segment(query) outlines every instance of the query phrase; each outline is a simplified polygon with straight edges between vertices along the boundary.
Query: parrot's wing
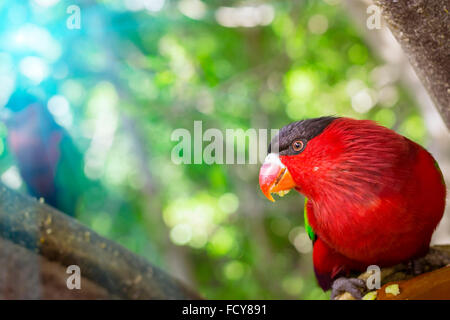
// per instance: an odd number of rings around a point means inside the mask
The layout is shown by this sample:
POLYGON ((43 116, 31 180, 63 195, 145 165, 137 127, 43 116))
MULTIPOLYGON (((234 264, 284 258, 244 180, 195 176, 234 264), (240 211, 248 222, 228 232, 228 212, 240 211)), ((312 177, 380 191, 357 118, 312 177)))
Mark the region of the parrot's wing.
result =
POLYGON ((63 133, 63 137, 59 145, 60 151, 60 160, 57 167, 55 179, 55 183, 58 194, 58 209, 72 216, 74 216, 80 200, 89 185, 89 181, 84 174, 84 169, 83 156, 68 133, 64 129, 63 133))
POLYGON ((304 221, 305 229, 309 237, 313 242, 314 243, 316 239, 316 235, 313 229, 309 223, 308 220, 308 212, 312 213, 311 210, 312 210, 311 205, 312 204, 308 203, 308 200, 305 196, 304 213, 304 221))

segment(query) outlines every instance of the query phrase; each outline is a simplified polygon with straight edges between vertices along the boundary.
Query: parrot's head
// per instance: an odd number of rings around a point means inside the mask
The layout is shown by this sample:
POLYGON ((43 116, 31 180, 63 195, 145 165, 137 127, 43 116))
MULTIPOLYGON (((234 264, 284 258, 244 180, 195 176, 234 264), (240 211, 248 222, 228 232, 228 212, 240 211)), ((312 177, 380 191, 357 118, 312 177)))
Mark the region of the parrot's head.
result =
POLYGON ((14 131, 29 132, 30 135, 37 132, 42 133, 56 127, 55 121, 47 109, 44 102, 46 101, 45 94, 38 90, 17 89, 10 97, 5 107, 0 110, 0 121, 2 121, 10 131, 14 131))
POLYGON ((375 190, 383 178, 389 183, 389 167, 397 160, 398 154, 402 154, 405 143, 404 138, 392 131, 369 120, 358 120, 329 116, 299 121, 287 125, 280 130, 278 135, 271 141, 266 159, 260 170, 259 181, 262 192, 269 200, 274 201, 272 193, 282 196, 292 189, 296 190, 313 200, 316 196, 336 191, 341 195, 347 191, 354 196, 364 190, 366 195, 375 190))

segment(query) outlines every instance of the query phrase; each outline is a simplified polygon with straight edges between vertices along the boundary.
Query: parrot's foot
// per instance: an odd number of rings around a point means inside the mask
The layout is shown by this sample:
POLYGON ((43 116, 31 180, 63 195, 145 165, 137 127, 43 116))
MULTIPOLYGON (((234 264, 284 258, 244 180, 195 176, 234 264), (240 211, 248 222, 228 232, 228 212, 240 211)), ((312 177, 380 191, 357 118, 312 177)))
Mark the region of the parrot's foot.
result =
POLYGON ((359 300, 362 299, 363 293, 367 290, 365 281, 361 279, 355 278, 348 278, 342 277, 335 280, 332 285, 331 292, 331 299, 334 300, 342 294, 346 292, 350 293, 354 298, 359 300))
POLYGON ((434 248, 431 248, 427 254, 423 257, 413 260, 408 263, 408 268, 414 276, 441 268, 447 265, 450 265, 450 252, 448 251, 439 249, 439 245, 434 248))

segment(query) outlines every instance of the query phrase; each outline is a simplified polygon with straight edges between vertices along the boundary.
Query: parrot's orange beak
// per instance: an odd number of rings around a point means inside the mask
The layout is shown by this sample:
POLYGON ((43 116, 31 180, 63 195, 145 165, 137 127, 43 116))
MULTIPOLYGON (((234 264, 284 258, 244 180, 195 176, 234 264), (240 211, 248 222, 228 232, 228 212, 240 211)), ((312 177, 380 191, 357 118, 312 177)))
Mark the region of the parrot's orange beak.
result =
POLYGON ((266 158, 264 163, 260 169, 259 180, 260 187, 263 193, 270 201, 275 202, 274 198, 272 197, 272 193, 276 193, 281 196, 283 196, 288 193, 291 189, 295 187, 296 185, 290 173, 284 164, 282 164, 279 158, 278 154, 270 153, 266 158))

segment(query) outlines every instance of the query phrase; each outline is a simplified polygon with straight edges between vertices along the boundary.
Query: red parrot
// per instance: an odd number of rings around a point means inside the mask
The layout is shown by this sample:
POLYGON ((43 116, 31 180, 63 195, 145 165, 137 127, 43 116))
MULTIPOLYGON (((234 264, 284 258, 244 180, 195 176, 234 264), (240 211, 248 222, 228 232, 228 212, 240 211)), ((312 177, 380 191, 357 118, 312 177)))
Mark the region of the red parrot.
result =
POLYGON ((322 117, 294 122, 282 128, 269 146, 269 153, 260 171, 259 181, 262 192, 273 202, 272 192, 283 195, 291 189, 295 189, 307 198, 305 205, 305 227, 313 242, 313 265, 319 285, 326 291, 337 277, 348 275, 350 271, 365 271, 370 264, 385 267, 419 258, 427 253, 432 235, 442 217, 445 208, 446 188, 442 174, 437 163, 429 152, 416 143, 401 135, 370 120, 358 120, 340 117, 322 117))

